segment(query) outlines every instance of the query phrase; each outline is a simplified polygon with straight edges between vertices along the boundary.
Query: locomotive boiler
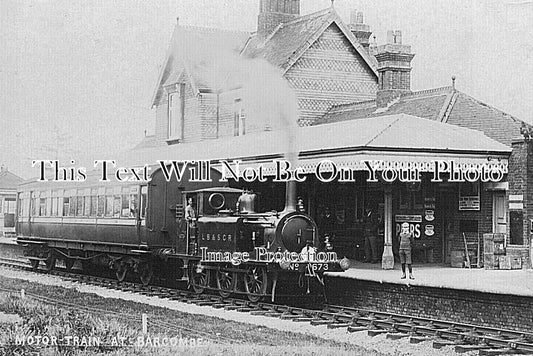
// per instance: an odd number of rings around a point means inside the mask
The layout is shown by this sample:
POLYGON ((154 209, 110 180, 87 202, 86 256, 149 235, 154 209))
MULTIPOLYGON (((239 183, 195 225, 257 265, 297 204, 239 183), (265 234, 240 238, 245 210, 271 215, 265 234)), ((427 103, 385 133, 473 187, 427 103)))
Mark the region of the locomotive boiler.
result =
MULTIPOLYGON (((155 277, 175 282, 185 280, 197 294, 211 289, 226 297, 232 294, 245 294, 252 302, 298 291, 305 294, 316 284, 323 285, 323 273, 327 271, 341 271, 349 267, 346 259, 338 260, 327 237, 321 236, 313 219, 296 208, 296 187, 294 182, 287 183, 285 207, 283 211, 256 211, 256 194, 237 188, 237 181, 227 186, 216 186, 211 182, 198 182, 191 180, 187 170, 181 180, 168 179, 159 168, 152 175, 149 184, 130 183, 114 186, 110 183, 99 183, 96 177, 89 176, 85 182, 56 184, 37 182, 22 185, 19 191, 17 224, 18 242, 25 246, 25 253, 36 269, 42 261, 47 269, 53 269, 59 258, 69 270, 77 260, 84 269, 93 270, 99 268, 111 269, 119 281, 136 276, 146 285, 155 277)), ((219 181, 219 172, 213 171, 213 182, 219 181)))

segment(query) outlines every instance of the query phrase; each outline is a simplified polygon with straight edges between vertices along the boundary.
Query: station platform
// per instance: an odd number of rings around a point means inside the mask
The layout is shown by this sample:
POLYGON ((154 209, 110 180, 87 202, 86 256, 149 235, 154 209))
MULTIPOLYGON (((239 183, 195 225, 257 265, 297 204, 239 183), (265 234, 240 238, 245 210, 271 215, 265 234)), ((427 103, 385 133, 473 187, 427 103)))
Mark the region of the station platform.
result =
POLYGON ((396 262, 394 270, 383 270, 380 264, 363 263, 354 261, 347 272, 337 273, 328 273, 329 276, 375 282, 424 287, 430 287, 446 289, 452 289, 488 293, 533 297, 533 269, 507 270, 486 270, 482 268, 453 268, 439 264, 413 264, 413 272, 414 280, 406 279, 401 279, 401 265, 396 262))

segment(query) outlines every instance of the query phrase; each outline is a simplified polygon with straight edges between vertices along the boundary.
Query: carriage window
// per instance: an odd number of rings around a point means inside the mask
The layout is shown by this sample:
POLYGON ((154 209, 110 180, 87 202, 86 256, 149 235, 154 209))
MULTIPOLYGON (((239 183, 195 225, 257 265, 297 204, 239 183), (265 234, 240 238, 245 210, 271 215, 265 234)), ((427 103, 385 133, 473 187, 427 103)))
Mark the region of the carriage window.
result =
POLYGON ((146 213, 147 203, 146 205, 147 199, 147 186, 143 186, 142 188, 141 186, 141 215, 140 213, 141 219, 144 219, 146 217, 146 213))
POLYGON ((136 194, 131 194, 130 197, 129 209, 130 217, 135 217, 137 216, 138 206, 138 195, 136 194))
POLYGON ((63 200, 63 216, 68 216, 68 213, 70 209, 70 197, 64 197, 63 200))
POLYGON ((122 194, 121 214, 122 217, 130 217, 130 211, 129 200, 130 202, 129 196, 128 194, 122 194))
POLYGON ((91 191, 90 201, 90 205, 89 216, 96 216, 97 212, 97 207, 98 201, 97 192, 98 192, 96 188, 92 188, 91 191))
POLYGON ((90 197, 91 202, 90 203, 90 209, 89 216, 95 216, 97 215, 98 201, 98 197, 95 195, 94 195, 90 197))
POLYGON ((105 216, 108 217, 112 217, 113 215, 113 196, 111 195, 106 195, 106 201, 105 216))
POLYGON ((79 216, 83 216, 84 208, 84 197, 80 195, 78 196, 77 197, 77 206, 76 215, 79 216))
POLYGON ((44 198, 40 198, 39 205, 39 216, 46 216, 46 199, 44 198))
POLYGON ((38 198, 34 198, 32 199, 31 200, 32 205, 31 210, 31 215, 33 216, 37 216, 38 210, 38 198))
POLYGON ((98 217, 101 217, 105 215, 105 205, 106 199, 105 195, 98 195, 98 199, 97 214, 98 217))
POLYGON ((58 214, 58 199, 60 198, 54 197, 52 199, 51 216, 57 216, 58 214))
POLYGON ((85 196, 84 199, 84 210, 83 215, 87 217, 90 215, 91 199, 91 197, 89 196, 85 196))
POLYGON ((113 213, 113 217, 120 217, 121 207, 121 196, 119 195, 114 195, 113 200, 114 200, 113 213))
POLYGON ((71 196, 70 207, 69 216, 75 216, 77 211, 78 197, 76 196, 71 196))

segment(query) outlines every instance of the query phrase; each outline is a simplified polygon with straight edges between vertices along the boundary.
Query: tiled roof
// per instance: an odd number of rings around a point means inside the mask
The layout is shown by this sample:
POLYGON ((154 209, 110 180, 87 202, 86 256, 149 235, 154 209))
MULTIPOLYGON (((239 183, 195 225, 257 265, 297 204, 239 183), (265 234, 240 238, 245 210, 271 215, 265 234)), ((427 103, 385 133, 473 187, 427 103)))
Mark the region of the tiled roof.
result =
POLYGON ((176 144, 159 148, 148 148, 126 152, 121 161, 133 165, 154 164, 159 160, 174 160, 178 157, 189 160, 229 160, 240 159, 244 161, 267 160, 282 157, 286 148, 290 145, 299 152, 302 161, 313 159, 325 155, 330 158, 347 155, 364 155, 368 157, 376 152, 384 152, 377 155, 378 159, 385 159, 387 152, 392 152, 399 157, 411 156, 429 160, 435 159, 437 153, 455 158, 495 154, 507 156, 512 152, 510 148, 486 136, 481 132, 439 122, 432 122, 425 119, 403 114, 399 114, 373 118, 361 119, 322 125, 297 128, 292 136, 285 131, 268 131, 249 134, 243 136, 219 138, 210 142, 176 144))
POLYGON ((386 108, 378 109, 375 100, 334 106, 316 124, 344 121, 348 120, 398 114, 401 113, 441 121, 439 117, 442 108, 447 102, 452 91, 452 87, 444 87, 436 89, 418 92, 402 96, 400 100, 394 101, 386 108))
POLYGON ((188 76, 194 90, 222 90, 239 86, 242 74, 240 67, 244 67, 242 60, 246 58, 261 58, 273 65, 285 71, 292 66, 305 51, 334 22, 344 34, 355 49, 376 75, 377 62, 358 42, 333 8, 298 17, 294 20, 278 26, 266 40, 259 39, 256 35, 245 32, 229 31, 197 27, 190 27, 177 25, 173 33, 165 61, 159 76, 151 105, 156 105, 162 92, 162 86, 173 84, 179 80, 183 74, 188 76))
POLYGON ((347 37, 356 50, 363 58, 374 72, 376 71, 377 63, 374 57, 369 55, 356 40, 332 7, 324 10, 303 16, 289 22, 284 23, 278 26, 270 36, 263 42, 256 37, 251 38, 243 52, 244 56, 253 58, 260 57, 265 59, 270 63, 283 69, 287 70, 312 43, 333 23, 337 24, 341 30, 347 37))
POLYGON ((0 172, 0 189, 16 189, 16 188, 19 184, 23 182, 22 178, 6 170, 0 172))
POLYGON ((133 150, 149 148, 154 147, 158 147, 166 145, 165 143, 160 140, 159 141, 155 135, 148 135, 150 136, 145 136, 142 141, 137 144, 133 149, 133 150))
POLYGON ((451 124, 481 131, 486 135, 506 145, 510 146, 512 139, 520 136, 520 128, 523 123, 522 121, 494 108, 450 87, 442 87, 403 95, 400 99, 393 101, 385 108, 377 108, 375 100, 334 106, 320 119, 316 121, 315 125, 351 120, 355 120, 402 113, 436 121, 445 122, 451 124))
POLYGON ((211 88, 217 84, 212 82, 218 79, 217 75, 227 60, 233 56, 238 56, 249 39, 250 34, 246 32, 231 31, 199 27, 177 25, 173 33, 165 61, 157 82, 152 104, 156 104, 161 93, 161 86, 171 84, 177 80, 184 73, 189 76, 193 88, 197 90, 211 88))

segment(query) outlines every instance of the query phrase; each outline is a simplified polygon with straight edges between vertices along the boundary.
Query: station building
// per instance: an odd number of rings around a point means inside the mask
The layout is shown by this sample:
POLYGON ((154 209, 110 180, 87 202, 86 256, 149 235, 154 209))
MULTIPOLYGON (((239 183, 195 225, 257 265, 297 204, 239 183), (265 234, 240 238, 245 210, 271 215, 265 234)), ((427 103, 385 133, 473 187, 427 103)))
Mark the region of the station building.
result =
MULTIPOLYGON (((364 258, 362 229, 363 213, 370 207, 379 213, 383 268, 390 268, 394 250, 397 225, 407 220, 415 234, 415 261, 448 263, 471 242, 483 247, 482 234, 499 233, 506 252, 518 258, 517 266, 530 267, 533 209, 533 142, 531 125, 456 90, 454 78, 451 86, 413 92, 410 83, 412 53, 410 46, 403 43, 401 31, 389 31, 386 43, 379 46, 370 42, 371 30, 364 22, 362 13, 354 11, 347 25, 332 7, 309 15, 300 15, 300 0, 261 0, 257 31, 250 33, 176 25, 154 92, 152 104, 156 112, 155 134, 147 137, 132 150, 130 160, 140 164, 162 159, 220 160, 241 160, 250 167, 265 166, 269 177, 275 172, 273 161, 298 152, 298 163, 307 178, 297 187, 305 209, 317 220, 320 230, 330 233, 339 252, 356 259, 364 258), (433 180, 436 161, 456 164, 465 170, 487 168, 503 174, 498 181, 450 182, 450 174, 442 182, 433 180), (351 181, 321 182, 316 176, 316 167, 327 161, 324 172, 342 167, 353 172, 351 181), (385 181, 383 172, 412 168, 421 172, 419 182, 385 181), (370 182, 364 161, 384 163, 378 169, 381 178, 370 182)), ((264 206, 275 207, 282 204, 284 194, 281 184, 266 181, 241 184, 261 192, 264 206)), ((480 259, 483 251, 477 248, 480 259)))
POLYGON ((3 164, 0 168, 0 236, 15 235, 15 219, 16 207, 17 187, 23 180, 22 178, 9 171, 3 164))

